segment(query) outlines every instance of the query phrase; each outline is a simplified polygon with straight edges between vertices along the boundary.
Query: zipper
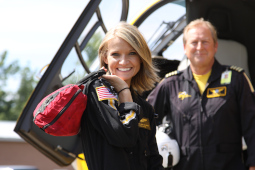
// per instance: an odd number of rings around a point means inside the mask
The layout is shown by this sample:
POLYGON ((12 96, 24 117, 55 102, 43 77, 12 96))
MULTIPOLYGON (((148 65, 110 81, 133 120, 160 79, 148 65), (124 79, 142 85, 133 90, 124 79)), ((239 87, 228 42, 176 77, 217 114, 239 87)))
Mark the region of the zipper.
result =
POLYGON ((54 124, 59 118, 68 108, 78 95, 82 90, 80 88, 72 97, 69 102, 65 105, 55 118, 49 123, 43 127, 41 129, 45 131, 45 129, 54 124))
POLYGON ((202 119, 203 115, 202 117, 203 112, 202 101, 202 96, 200 96, 200 115, 199 113, 200 117, 200 124, 199 133, 200 137, 199 135, 200 149, 201 161, 202 169, 204 167, 204 163, 203 158, 204 160, 203 156, 203 152, 202 139, 202 126, 203 120, 202 119))
POLYGON ((202 132, 203 116, 203 112, 204 112, 203 108, 202 99, 205 92, 206 94, 206 90, 209 85, 209 83, 207 82, 204 90, 200 97, 200 127, 199 129, 200 133, 199 131, 200 137, 199 136, 200 144, 200 150, 201 158, 202 158, 201 160, 202 168, 204 168, 204 163, 203 152, 202 137, 202 132))

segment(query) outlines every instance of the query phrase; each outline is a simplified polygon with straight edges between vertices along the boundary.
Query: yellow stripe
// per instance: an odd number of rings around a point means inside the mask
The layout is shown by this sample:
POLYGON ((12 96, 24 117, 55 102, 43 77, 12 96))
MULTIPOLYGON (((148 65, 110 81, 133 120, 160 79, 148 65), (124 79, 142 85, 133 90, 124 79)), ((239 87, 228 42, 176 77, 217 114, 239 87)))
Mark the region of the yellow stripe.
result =
POLYGON ((85 158, 83 153, 78 155, 80 156, 79 157, 83 158, 84 160, 81 160, 77 158, 76 159, 77 163, 76 161, 77 165, 76 163, 77 167, 77 170, 88 170, 87 164, 85 160, 85 158))
POLYGON ((130 22, 131 25, 133 25, 138 19, 139 18, 149 9, 161 0, 157 0, 153 2, 144 9, 137 17, 130 22))
POLYGON ((254 92, 254 89, 248 77, 244 71, 243 73, 247 80, 251 90, 251 92, 254 92))
POLYGON ((114 109, 117 110, 115 106, 115 101, 113 99, 109 99, 108 101, 108 105, 114 109))
POLYGON ((126 117, 126 119, 122 121, 123 124, 127 124, 130 120, 135 118, 135 112, 132 110, 130 115, 126 117))

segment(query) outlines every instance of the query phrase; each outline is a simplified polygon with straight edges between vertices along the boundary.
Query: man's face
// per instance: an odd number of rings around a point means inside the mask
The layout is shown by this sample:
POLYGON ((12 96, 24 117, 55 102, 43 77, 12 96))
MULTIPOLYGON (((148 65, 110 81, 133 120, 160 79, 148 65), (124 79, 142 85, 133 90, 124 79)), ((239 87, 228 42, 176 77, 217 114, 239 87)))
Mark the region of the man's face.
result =
POLYGON ((214 57, 217 50, 218 44, 216 43, 217 44, 214 43, 212 35, 210 29, 205 26, 201 25, 198 25, 188 30, 186 40, 186 44, 184 44, 184 50, 186 55, 189 59, 191 63, 191 67, 196 68, 211 68, 214 62, 214 57))

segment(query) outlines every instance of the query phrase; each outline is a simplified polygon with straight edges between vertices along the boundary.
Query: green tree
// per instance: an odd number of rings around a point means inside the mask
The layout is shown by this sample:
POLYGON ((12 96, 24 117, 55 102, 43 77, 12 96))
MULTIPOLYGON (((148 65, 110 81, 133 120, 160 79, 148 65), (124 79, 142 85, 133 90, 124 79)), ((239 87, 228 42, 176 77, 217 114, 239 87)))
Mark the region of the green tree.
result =
MULTIPOLYGON (((94 60, 98 55, 98 49, 100 44, 102 40, 102 34, 101 36, 100 32, 96 32, 91 38, 88 42, 83 51, 84 52, 86 53, 86 57, 87 57, 85 61, 88 67, 91 66, 91 65, 94 60)), ((77 83, 76 82, 76 81, 81 79, 85 76, 85 72, 87 72, 83 69, 80 73, 78 69, 77 69, 73 75, 72 75, 63 82, 64 85, 71 84, 77 83)), ((76 68, 81 65, 80 60, 77 59, 76 66, 77 66, 76 68)))
POLYGON ((6 91, 6 87, 7 81, 10 77, 15 75, 19 70, 20 68, 18 65, 18 61, 15 61, 6 66, 6 63, 7 53, 5 50, 0 56, 0 120, 8 120, 12 117, 9 113, 10 109, 13 107, 14 103, 13 99, 12 101, 13 93, 13 92, 6 91))
POLYGON ((14 105, 11 109, 10 111, 10 115, 12 115, 11 119, 14 120, 15 120, 18 118, 26 104, 37 83, 34 78, 35 72, 31 71, 29 67, 26 67, 21 70, 21 79, 20 84, 18 90, 13 99, 14 101, 14 105))
POLYGON ((98 49, 102 40, 102 36, 100 32, 96 32, 91 38, 88 42, 85 48, 84 47, 84 52, 87 54, 88 58, 88 60, 86 62, 88 66, 90 66, 94 60, 98 55, 98 49))
POLYGON ((15 61, 7 65, 6 62, 7 56, 7 52, 5 51, 0 57, 0 111, 0 120, 17 120, 32 92, 37 83, 34 79, 34 77, 35 73, 31 71, 28 67, 22 68, 18 65, 18 61, 15 61), (14 83, 17 83, 17 87, 14 91, 8 91, 8 88, 6 88, 8 79, 12 79, 16 79, 18 80, 14 83), (21 83, 19 85, 18 82, 19 82, 21 83))

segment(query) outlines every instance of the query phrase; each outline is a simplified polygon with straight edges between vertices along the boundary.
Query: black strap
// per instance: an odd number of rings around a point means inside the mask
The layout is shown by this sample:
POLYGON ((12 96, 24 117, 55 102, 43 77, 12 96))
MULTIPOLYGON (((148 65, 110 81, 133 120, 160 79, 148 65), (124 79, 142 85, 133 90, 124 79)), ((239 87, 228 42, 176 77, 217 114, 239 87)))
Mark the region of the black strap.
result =
POLYGON ((92 80, 101 76, 105 74, 106 74, 105 70, 102 69, 94 72, 92 72, 90 73, 76 83, 76 85, 81 86, 79 85, 84 84, 91 80, 92 80))
POLYGON ((90 79, 90 80, 85 83, 87 84, 84 84, 85 86, 83 90, 83 94, 87 94, 86 95, 88 94, 90 84, 98 78, 93 78, 95 79, 90 79))

